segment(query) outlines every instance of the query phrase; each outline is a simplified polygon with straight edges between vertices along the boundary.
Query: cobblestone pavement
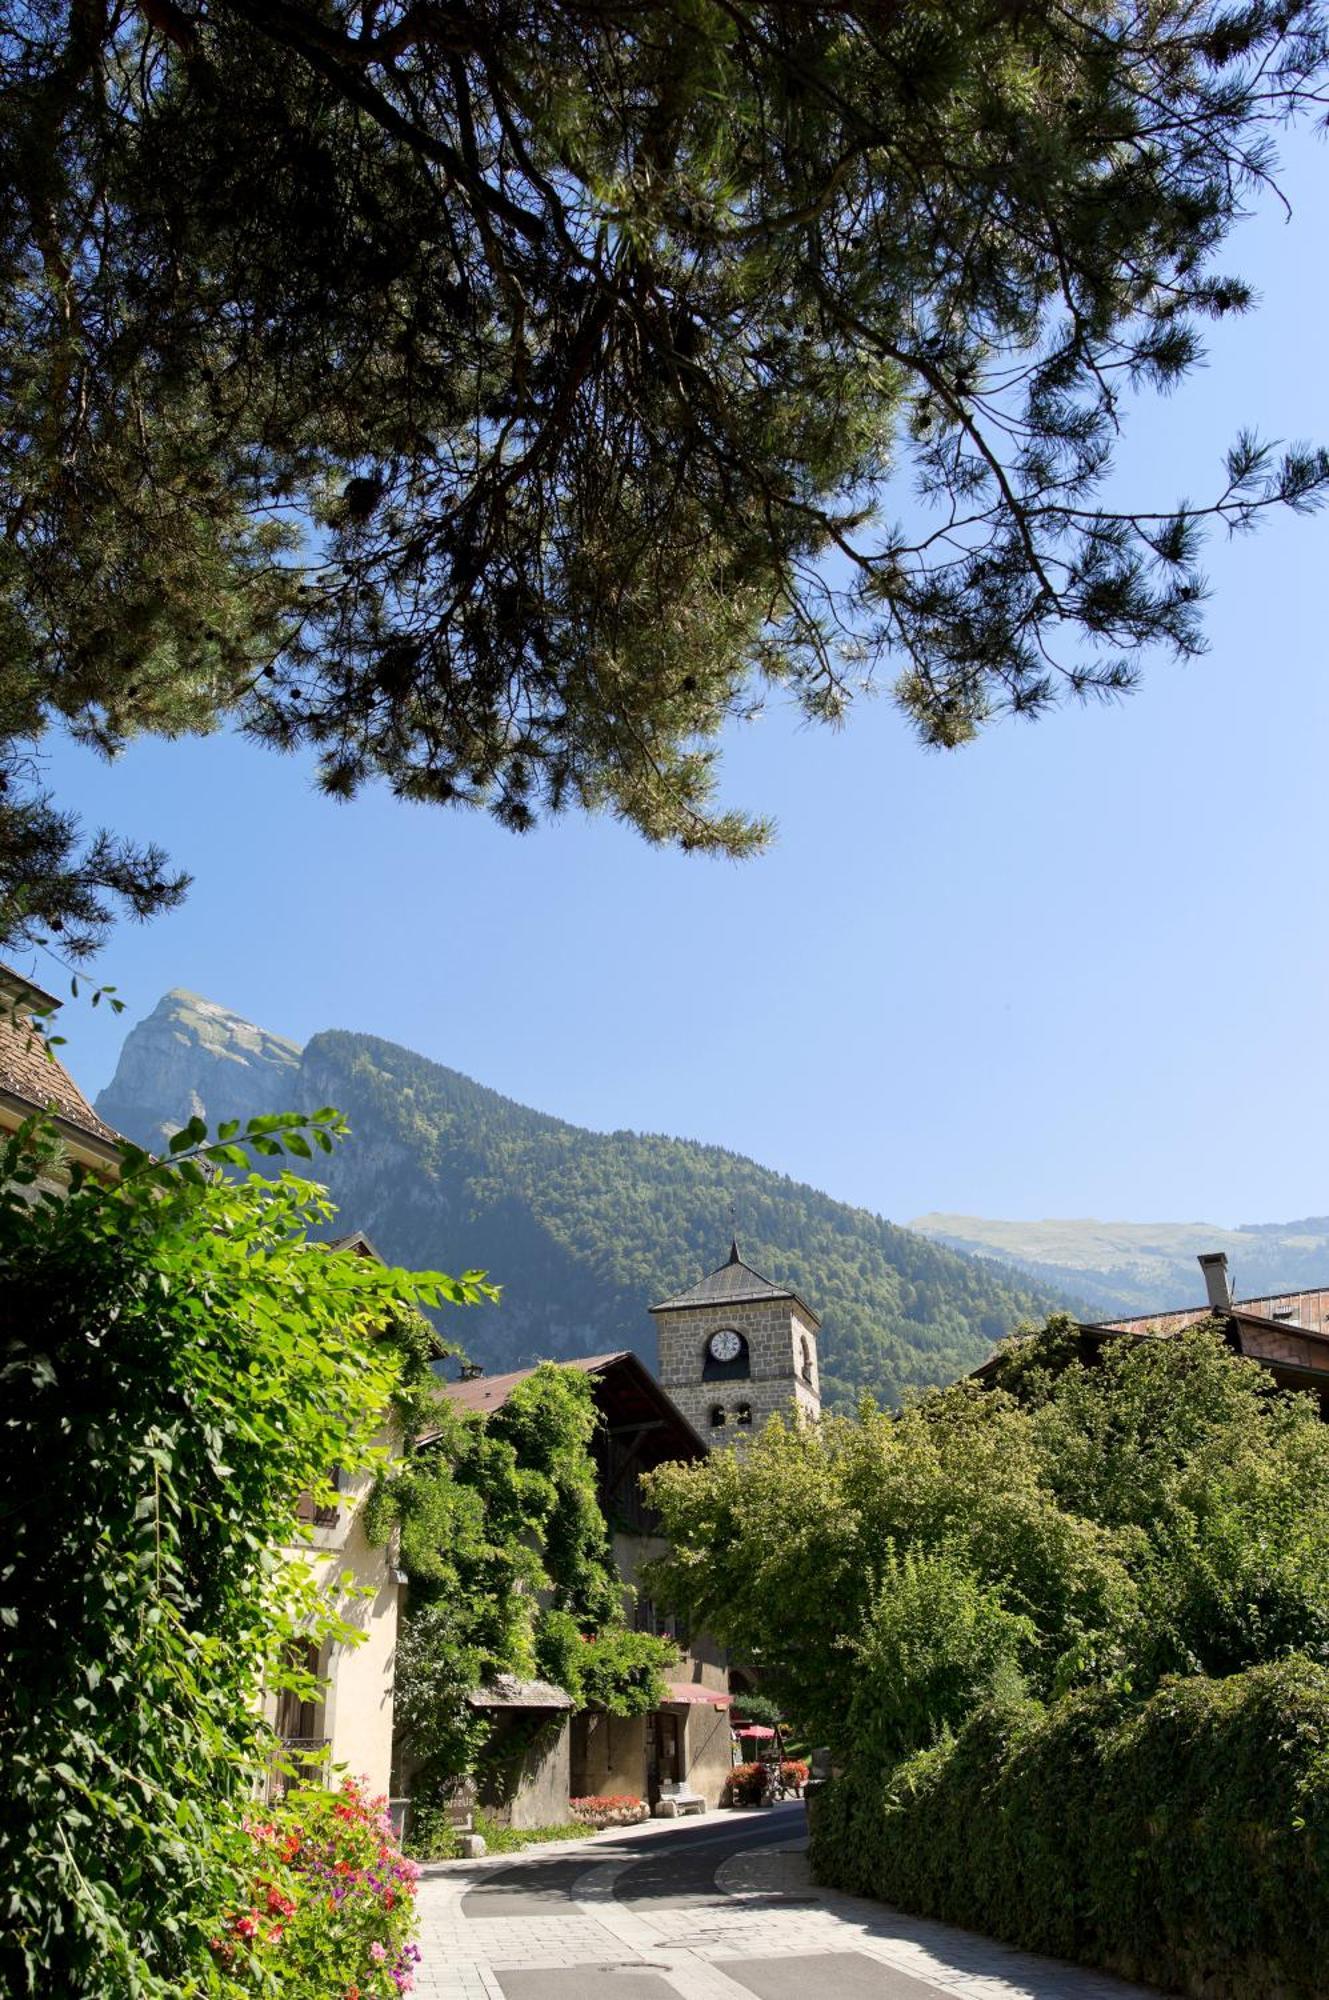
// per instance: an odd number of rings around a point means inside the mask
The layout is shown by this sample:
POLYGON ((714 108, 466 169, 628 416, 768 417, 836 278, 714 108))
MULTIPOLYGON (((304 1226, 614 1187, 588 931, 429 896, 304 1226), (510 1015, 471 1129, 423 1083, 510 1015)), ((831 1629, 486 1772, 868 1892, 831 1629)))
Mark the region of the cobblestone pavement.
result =
POLYGON ((817 1889, 806 1870, 802 1807, 795 1805, 649 1826, 622 1834, 537 1848, 524 1856, 432 1865, 422 1876, 419 1895, 423 1957, 416 1990, 420 2000, 743 2000, 997 2000, 1152 2000, 1146 1990, 1081 1968, 1033 1956, 942 1924, 901 1915, 878 1904, 817 1889))

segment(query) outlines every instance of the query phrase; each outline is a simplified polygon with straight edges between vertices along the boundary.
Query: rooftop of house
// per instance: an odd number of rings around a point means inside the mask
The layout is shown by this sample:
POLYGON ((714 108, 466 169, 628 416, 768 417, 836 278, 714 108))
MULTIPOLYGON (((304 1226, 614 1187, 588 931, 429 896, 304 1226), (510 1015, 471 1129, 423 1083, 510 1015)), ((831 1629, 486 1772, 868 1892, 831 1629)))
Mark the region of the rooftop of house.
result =
MULTIPOLYGON (((653 1448, 642 1460, 657 1463, 668 1457, 701 1457, 709 1448, 637 1355, 626 1349, 603 1354, 571 1357, 561 1364, 596 1377, 596 1397, 609 1432, 618 1434, 651 1432, 653 1448)), ((439 1383, 439 1394, 455 1409, 489 1415, 501 1410, 517 1387, 537 1372, 533 1366, 492 1376, 472 1372, 459 1380, 439 1383)), ((425 1432, 419 1441, 426 1445, 436 1433, 425 1432)))
POLYGON ((120 1135, 96 1113, 48 1043, 38 1024, 58 1009, 60 1002, 13 968, 0 963, 0 1095, 24 1117, 38 1111, 52 1111, 59 1124, 109 1156, 120 1142, 120 1135))
POLYGON ((1216 1298, 1203 1304, 1087 1323, 1091 1330, 1109 1333, 1170 1335, 1214 1316, 1227 1316, 1278 1324, 1311 1331, 1329 1331, 1329 1287, 1314 1287, 1242 1298, 1216 1298))
POLYGON ((773 1283, 744 1262, 735 1237, 727 1261, 696 1284, 650 1308, 655 1313, 788 1299, 796 1303, 815 1326, 820 1324, 819 1318, 795 1290, 773 1283))
MULTIPOLYGON (((1108 1320, 1085 1322, 1079 1327, 1082 1359, 1089 1360, 1111 1342, 1137 1343, 1171 1339, 1191 1327, 1216 1319, 1223 1324, 1229 1346, 1238 1354, 1263 1366, 1280 1387, 1315 1392, 1329 1416, 1329 1287, 1316 1287, 1237 1299, 1232 1295, 1225 1253, 1217 1252, 1199 1257, 1208 1296, 1206 1303, 1108 1320)), ((1002 1352, 1000 1348, 974 1372, 976 1380, 989 1380, 1000 1371, 1002 1352)))

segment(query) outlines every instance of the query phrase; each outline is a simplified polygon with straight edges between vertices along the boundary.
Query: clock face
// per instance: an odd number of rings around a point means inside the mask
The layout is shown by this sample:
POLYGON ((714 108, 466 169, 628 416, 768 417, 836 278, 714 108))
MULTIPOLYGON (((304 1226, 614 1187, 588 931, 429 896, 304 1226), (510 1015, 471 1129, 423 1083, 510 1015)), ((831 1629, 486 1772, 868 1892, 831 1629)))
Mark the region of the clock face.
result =
POLYGON ((739 1335, 731 1329, 723 1329, 712 1335, 709 1342, 709 1350, 712 1357, 719 1362, 731 1362, 740 1354, 742 1344, 739 1335))

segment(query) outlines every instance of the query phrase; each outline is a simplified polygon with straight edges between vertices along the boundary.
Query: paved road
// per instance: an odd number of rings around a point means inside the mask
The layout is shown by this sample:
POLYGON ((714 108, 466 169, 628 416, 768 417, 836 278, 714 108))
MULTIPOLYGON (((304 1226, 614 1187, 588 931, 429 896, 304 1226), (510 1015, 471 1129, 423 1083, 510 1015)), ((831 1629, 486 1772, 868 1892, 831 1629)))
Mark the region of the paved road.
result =
POLYGON ((1144 1990, 1091 1972, 1025 1954, 943 1925, 902 1916, 879 1905, 818 1890, 806 1872, 802 1807, 793 1804, 762 1811, 717 1814, 534 1851, 522 1859, 436 1865, 425 1872, 420 1891, 423 1956, 417 1990, 420 2000, 745 2000, 990 2000, 1153 2000, 1144 1990))

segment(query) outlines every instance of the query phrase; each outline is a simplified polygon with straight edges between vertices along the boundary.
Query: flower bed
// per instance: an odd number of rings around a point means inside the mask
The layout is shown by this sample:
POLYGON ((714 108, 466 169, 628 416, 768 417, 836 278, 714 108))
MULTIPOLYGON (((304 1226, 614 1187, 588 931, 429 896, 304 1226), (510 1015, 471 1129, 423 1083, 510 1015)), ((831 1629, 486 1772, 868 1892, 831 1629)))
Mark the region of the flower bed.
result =
POLYGON ((644 1801, 634 1795, 593 1795, 581 1798, 574 1798, 569 1801, 570 1809, 576 1819, 597 1828, 641 1823, 650 1818, 649 1809, 644 1801))
POLYGON ((732 1806, 758 1805, 763 1802, 766 1766, 759 1761, 734 1766, 728 1774, 721 1803, 732 1806))
POLYGON ((247 1907, 231 1912, 212 1943, 227 2000, 275 1989, 283 2000, 394 2000, 411 1990, 419 1952, 413 1941, 418 1865, 402 1856, 391 1830, 383 1799, 370 1799, 352 1780, 338 1792, 301 1789, 245 1826, 254 1850, 254 1873, 247 1907))

